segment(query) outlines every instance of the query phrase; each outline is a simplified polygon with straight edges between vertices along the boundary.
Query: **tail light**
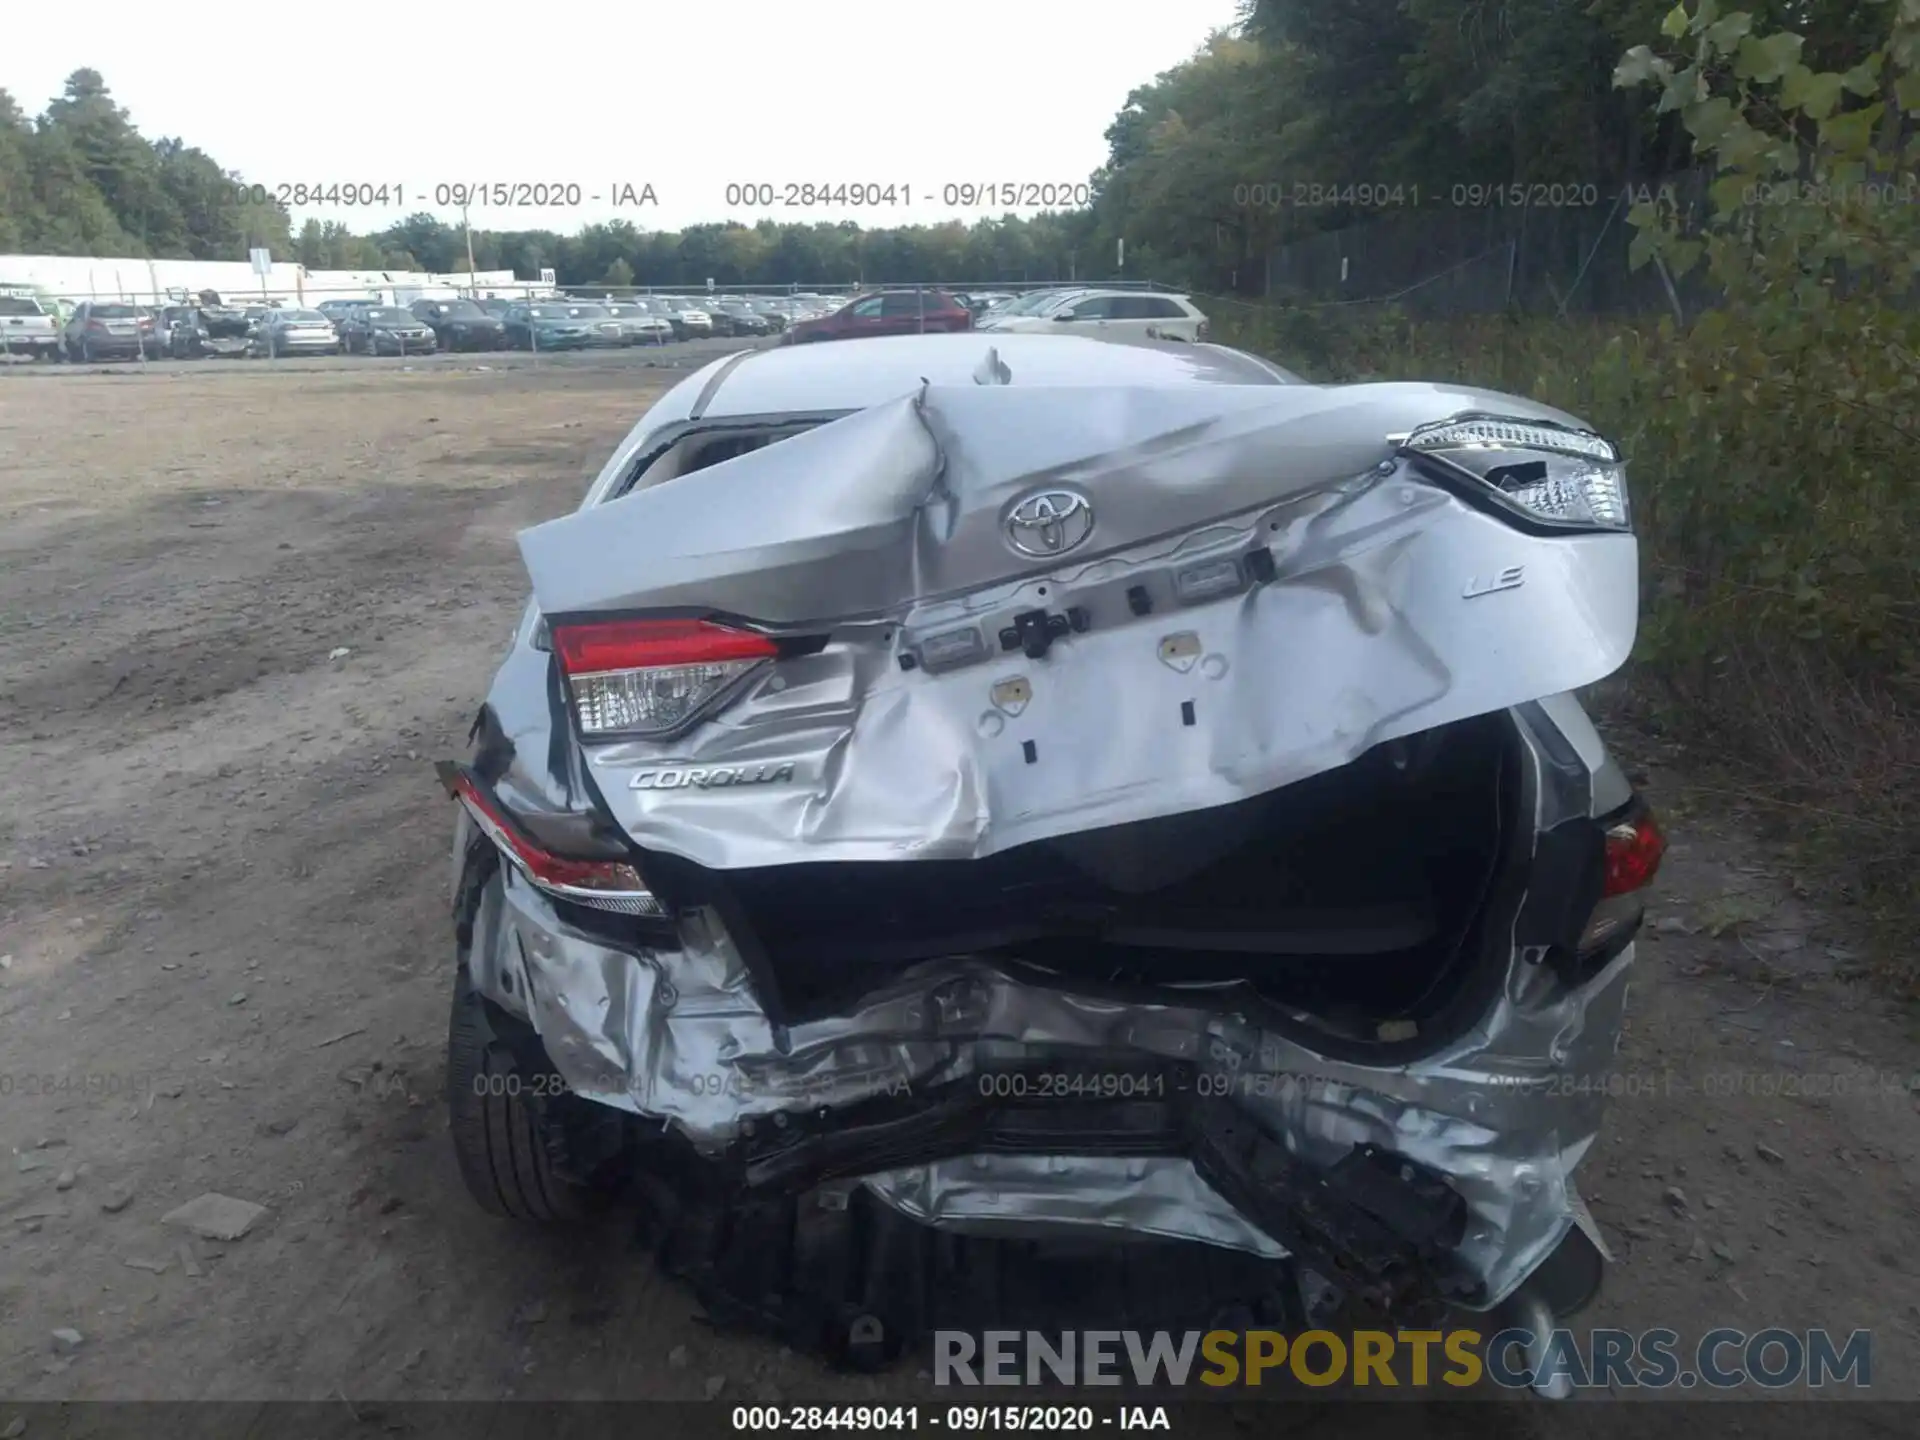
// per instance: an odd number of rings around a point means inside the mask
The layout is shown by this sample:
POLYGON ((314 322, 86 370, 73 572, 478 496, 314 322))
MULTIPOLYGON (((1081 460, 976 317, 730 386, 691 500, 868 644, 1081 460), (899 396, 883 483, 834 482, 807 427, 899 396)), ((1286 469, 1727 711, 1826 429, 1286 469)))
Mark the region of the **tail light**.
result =
POLYGON ((1203 342, 1208 340, 1210 333, 1210 326, 1207 320, 1201 319, 1196 326, 1196 339, 1203 342))
POLYGON ((1634 934, 1645 911, 1645 891, 1657 874, 1667 843, 1651 810, 1641 801, 1636 801, 1609 824, 1605 835, 1605 869, 1601 900, 1595 908, 1582 935, 1579 948, 1583 956, 1619 949, 1634 934))
POLYGON ((106 322, 95 319, 90 319, 87 323, 86 328, 91 331, 95 331, 104 333, 108 331, 109 327, 106 322))
POLYGON ((666 912, 633 865, 622 861, 564 857, 547 850, 516 824, 502 805, 467 772, 451 765, 442 768, 442 779, 476 825, 498 849, 536 887, 549 894, 594 908, 630 915, 661 916, 666 912))
POLYGON ((779 653, 774 641, 756 632, 699 619, 636 619, 552 626, 552 643, 568 685, 581 736, 590 739, 618 737, 665 738, 681 732, 714 710, 779 653))
POLYGON ((1536 521, 1584 529, 1629 530, 1630 510, 1624 463, 1615 445, 1596 434, 1542 421, 1474 413, 1416 428, 1404 440, 1405 449, 1432 457, 1483 482, 1503 502, 1536 521))

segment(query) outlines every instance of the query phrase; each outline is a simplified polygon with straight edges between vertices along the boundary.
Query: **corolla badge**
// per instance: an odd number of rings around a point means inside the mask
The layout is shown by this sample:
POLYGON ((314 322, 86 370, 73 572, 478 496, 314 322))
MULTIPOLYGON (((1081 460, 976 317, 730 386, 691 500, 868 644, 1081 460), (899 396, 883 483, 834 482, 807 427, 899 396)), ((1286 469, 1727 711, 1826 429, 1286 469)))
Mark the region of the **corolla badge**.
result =
POLYGON ((1015 504, 1008 513, 1005 523, 1008 542, 1014 550, 1025 555, 1042 558, 1060 555, 1077 548, 1088 539, 1094 527, 1094 513, 1090 501, 1083 495, 1068 490, 1048 490, 1029 495, 1015 504))

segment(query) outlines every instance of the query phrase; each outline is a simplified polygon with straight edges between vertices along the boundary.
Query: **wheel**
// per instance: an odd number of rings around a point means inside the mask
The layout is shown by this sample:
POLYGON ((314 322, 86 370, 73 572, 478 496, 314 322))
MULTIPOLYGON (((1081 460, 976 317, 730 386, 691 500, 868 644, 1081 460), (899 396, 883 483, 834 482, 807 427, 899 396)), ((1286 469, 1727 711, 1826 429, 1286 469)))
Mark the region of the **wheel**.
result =
POLYGON ((464 962, 456 971, 449 1031, 447 1070, 450 1131, 463 1180, 475 1200, 491 1214, 544 1223, 575 1221, 590 1214, 601 1194, 588 1186, 555 1173, 554 1156, 564 1152, 564 1139, 553 1106, 565 1097, 548 1098, 548 1088, 499 1033, 486 1003, 472 988, 464 962))

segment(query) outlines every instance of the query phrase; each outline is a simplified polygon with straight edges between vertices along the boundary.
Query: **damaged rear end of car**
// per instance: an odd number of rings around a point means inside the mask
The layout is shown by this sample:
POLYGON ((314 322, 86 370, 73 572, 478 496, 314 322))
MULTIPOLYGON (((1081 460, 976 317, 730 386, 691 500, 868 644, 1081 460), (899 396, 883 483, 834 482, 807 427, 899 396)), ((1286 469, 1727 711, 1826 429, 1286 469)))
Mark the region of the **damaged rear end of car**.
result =
POLYGON ((469 1183, 496 1210, 551 1219, 624 1182, 649 1195, 710 1304, 859 1358, 890 1355, 940 1318, 923 1251, 1034 1239, 1210 1248, 1310 1318, 1343 1301, 1398 1319, 1496 1308, 1541 1331, 1592 1297, 1605 1256, 1573 1178, 1596 1134, 1620 1028, 1642 892, 1660 862, 1661 834, 1571 694, 1621 665, 1636 631, 1638 562, 1620 455, 1571 417, 1512 397, 1436 385, 1020 384, 996 353, 970 383, 910 382, 896 398, 830 415, 757 417, 765 442, 663 483, 607 483, 576 513, 520 537, 535 595, 476 725, 472 760, 441 769, 460 805, 454 869, 460 959, 451 1065, 455 1132, 469 1183))

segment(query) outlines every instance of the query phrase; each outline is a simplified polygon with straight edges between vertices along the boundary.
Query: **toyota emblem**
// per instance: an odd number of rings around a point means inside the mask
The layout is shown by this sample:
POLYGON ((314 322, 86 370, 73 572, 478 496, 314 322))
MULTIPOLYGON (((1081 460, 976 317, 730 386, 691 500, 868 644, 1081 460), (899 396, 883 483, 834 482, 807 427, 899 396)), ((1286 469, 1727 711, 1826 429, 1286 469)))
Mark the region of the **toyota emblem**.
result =
POLYGON ((1063 554, 1076 548, 1086 541, 1094 528, 1094 514, 1091 504, 1083 495, 1063 490, 1049 490, 1027 496, 1012 507, 1005 522, 1008 542, 1019 553, 1032 557, 1045 558, 1063 554))

